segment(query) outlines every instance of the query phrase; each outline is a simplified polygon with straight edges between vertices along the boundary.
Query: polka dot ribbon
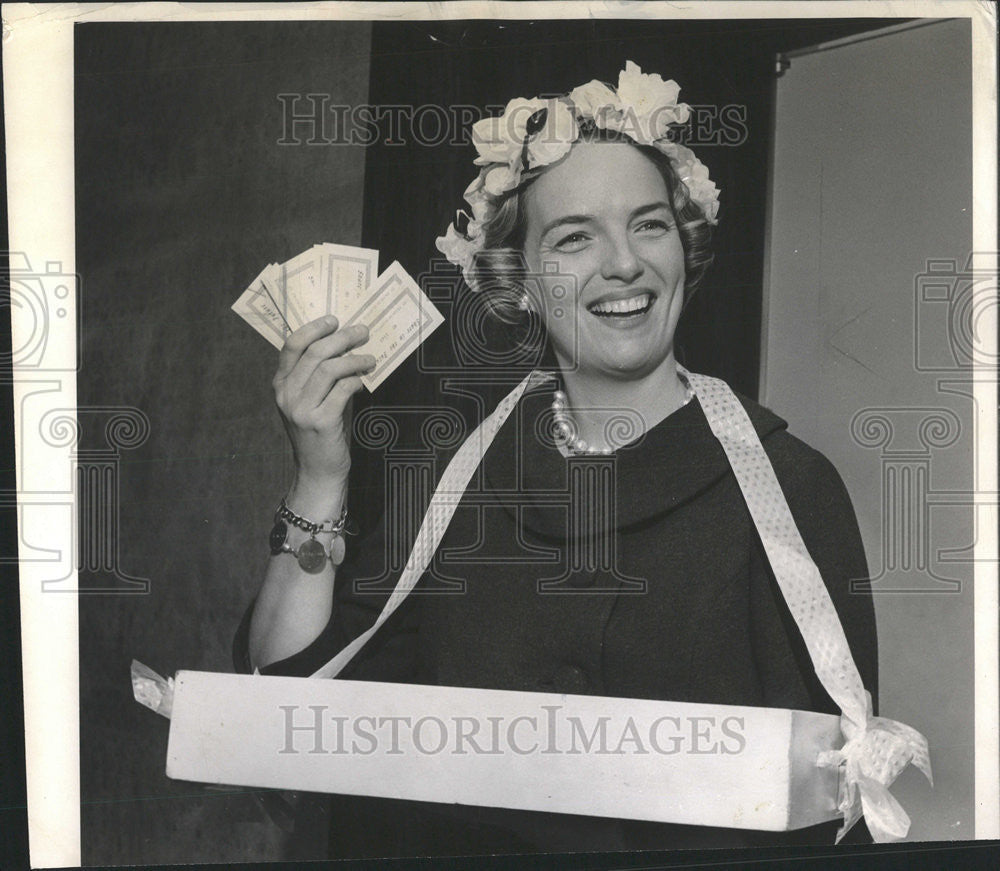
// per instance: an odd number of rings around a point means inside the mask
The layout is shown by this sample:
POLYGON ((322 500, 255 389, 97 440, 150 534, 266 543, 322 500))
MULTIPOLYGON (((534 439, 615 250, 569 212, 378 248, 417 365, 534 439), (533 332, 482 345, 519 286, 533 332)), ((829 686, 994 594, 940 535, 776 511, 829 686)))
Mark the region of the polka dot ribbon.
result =
MULTIPOLYGON (((863 814, 875 842, 901 840, 909 830, 909 817, 887 789, 910 762, 932 779, 926 740, 919 732, 901 723, 872 715, 871 697, 864 688, 830 595, 802 540, 771 465, 744 408, 725 382, 678 368, 698 398, 714 434, 725 451, 768 556, 775 578, 804 640, 818 678, 842 711, 841 728, 846 742, 841 749, 820 753, 817 766, 841 768, 839 807, 845 821, 837 836, 838 842, 863 814)), ((463 444, 446 469, 428 507, 403 573, 376 622, 311 677, 334 678, 403 602, 428 567, 471 478, 496 435, 529 385, 552 376, 533 371, 508 395, 463 444)))
POLYGON ((841 768, 839 808, 845 820, 837 836, 838 843, 863 814, 875 842, 901 840, 909 830, 910 818, 887 789, 911 762, 932 781, 926 738, 909 726, 884 718, 872 716, 871 696, 864 688, 828 590, 801 537, 770 462, 742 404, 724 381, 678 369, 696 393, 712 430, 725 451, 766 552, 779 587, 804 640, 818 678, 842 711, 841 728, 846 742, 841 749, 820 753, 817 766, 841 768))

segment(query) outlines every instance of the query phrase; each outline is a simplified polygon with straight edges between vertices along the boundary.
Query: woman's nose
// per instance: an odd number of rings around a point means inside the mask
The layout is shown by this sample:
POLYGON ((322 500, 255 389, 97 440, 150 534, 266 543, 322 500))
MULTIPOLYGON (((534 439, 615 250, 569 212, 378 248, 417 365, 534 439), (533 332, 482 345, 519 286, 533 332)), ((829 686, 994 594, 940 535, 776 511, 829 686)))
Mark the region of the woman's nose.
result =
POLYGON ((642 263, 634 250, 630 240, 626 237, 608 240, 601 266, 602 277, 606 280, 619 280, 627 284, 632 282, 640 276, 643 270, 642 263))

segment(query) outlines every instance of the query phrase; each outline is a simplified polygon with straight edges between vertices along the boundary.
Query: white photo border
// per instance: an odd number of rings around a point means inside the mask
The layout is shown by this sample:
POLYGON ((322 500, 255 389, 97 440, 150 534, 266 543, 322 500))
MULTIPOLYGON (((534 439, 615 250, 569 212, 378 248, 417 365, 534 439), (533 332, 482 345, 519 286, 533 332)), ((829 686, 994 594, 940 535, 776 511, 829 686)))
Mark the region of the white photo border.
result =
MULTIPOLYGON (((973 251, 995 251, 997 238, 996 9, 970 0, 935 2, 716 2, 709 0, 683 5, 654 2, 542 2, 186 4, 179 3, 53 4, 5 3, 2 14, 10 251, 26 255, 36 271, 52 263, 65 274, 75 273, 74 120, 74 24, 83 22, 260 20, 409 20, 485 18, 546 19, 567 17, 679 19, 955 17, 971 19, 973 75, 974 195, 973 251)), ((80 865, 78 618, 74 565, 61 589, 72 595, 43 595, 43 582, 51 578, 53 562, 21 557, 20 576, 29 838, 32 868, 80 865)), ((1000 699, 998 664, 997 505, 980 505, 985 534, 975 547, 975 838, 1000 838, 1000 753, 996 740, 1000 699)), ((75 543, 72 468, 61 448, 23 437, 15 439, 20 543, 42 542, 55 553, 72 554, 75 543)), ((22 433, 26 398, 33 387, 57 391, 62 407, 76 409, 75 359, 78 351, 71 340, 47 350, 46 369, 14 372, 15 432, 22 433)), ((995 372, 976 372, 978 489, 997 490, 997 417, 995 372)), ((996 307, 989 307, 989 323, 982 323, 980 359, 996 359, 996 307)), ((12 308, 13 348, 31 330, 26 313, 12 308)), ((67 301, 69 318, 76 319, 72 296, 67 301)))

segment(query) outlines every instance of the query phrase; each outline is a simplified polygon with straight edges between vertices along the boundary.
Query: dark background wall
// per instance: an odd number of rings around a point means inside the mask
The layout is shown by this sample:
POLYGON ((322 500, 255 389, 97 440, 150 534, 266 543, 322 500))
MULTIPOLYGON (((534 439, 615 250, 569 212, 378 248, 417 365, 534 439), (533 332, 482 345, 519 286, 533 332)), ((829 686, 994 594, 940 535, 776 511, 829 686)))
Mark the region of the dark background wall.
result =
MULTIPOLYGON (((90 595, 80 599, 82 856, 85 864, 217 861, 275 857, 280 849, 280 831, 264 819, 252 792, 209 792, 199 785, 170 781, 163 775, 168 723, 130 699, 129 664, 133 656, 166 675, 180 668, 231 671, 230 643, 235 626, 261 579, 272 512, 292 472, 285 436, 268 389, 278 353, 229 309, 263 265, 293 256, 319 241, 360 244, 364 148, 281 146, 282 114, 276 94, 318 91, 352 106, 367 100, 370 24, 87 24, 76 29, 77 261, 82 283, 83 361, 78 380, 78 406, 134 406, 150 419, 147 441, 120 456, 121 569, 150 582, 148 594, 90 595)), ((81 414, 84 444, 104 447, 104 415, 81 414)), ((103 573, 81 574, 81 587, 126 586, 103 573)))
MULTIPOLYGON (((82 596, 80 606, 81 784, 84 864, 252 860, 279 856, 283 838, 250 791, 214 791, 164 778, 167 722, 132 702, 128 672, 132 656, 167 675, 180 668, 229 671, 231 635, 262 577, 272 508, 285 490, 293 468, 286 440, 269 392, 277 354, 228 308, 265 263, 285 259, 320 241, 380 248, 383 268, 396 258, 416 277, 427 270, 435 236, 443 232, 473 174, 471 145, 374 142, 367 146, 283 146, 279 93, 322 93, 343 104, 503 104, 513 96, 562 91, 593 78, 615 81, 627 58, 682 84, 681 100, 694 104, 746 106, 747 141, 697 149, 723 192, 716 265, 686 313, 679 339, 687 366, 725 378, 745 394, 756 395, 773 53, 886 24, 867 20, 849 22, 570 22, 336 23, 82 25, 76 30, 77 262, 82 282, 83 360, 77 384, 84 452, 107 448, 108 408, 130 406, 139 432, 118 456, 87 454, 118 472, 105 481, 111 499, 80 514, 84 542, 99 518, 112 551, 103 561, 148 584, 148 591, 109 570, 81 572, 81 587, 106 593, 82 596)), ((374 397, 387 406, 440 401, 439 382, 422 376, 412 359, 374 397)), ((364 521, 378 508, 381 462, 369 451, 355 459, 352 506, 364 521)), ((423 348, 424 360, 446 363, 453 351, 444 327, 423 348)))

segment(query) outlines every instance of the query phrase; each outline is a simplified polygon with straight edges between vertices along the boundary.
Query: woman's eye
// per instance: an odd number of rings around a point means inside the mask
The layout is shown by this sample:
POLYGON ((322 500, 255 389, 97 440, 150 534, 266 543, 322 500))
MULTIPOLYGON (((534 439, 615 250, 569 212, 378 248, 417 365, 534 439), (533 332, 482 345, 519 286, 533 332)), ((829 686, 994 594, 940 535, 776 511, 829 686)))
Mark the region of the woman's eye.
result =
POLYGON ((556 247, 561 248, 570 248, 579 247, 588 240, 585 234, 581 232, 574 232, 564 237, 557 242, 556 247))
POLYGON ((671 225, 666 221, 658 219, 652 219, 641 222, 636 229, 646 232, 665 232, 671 229, 671 225))

